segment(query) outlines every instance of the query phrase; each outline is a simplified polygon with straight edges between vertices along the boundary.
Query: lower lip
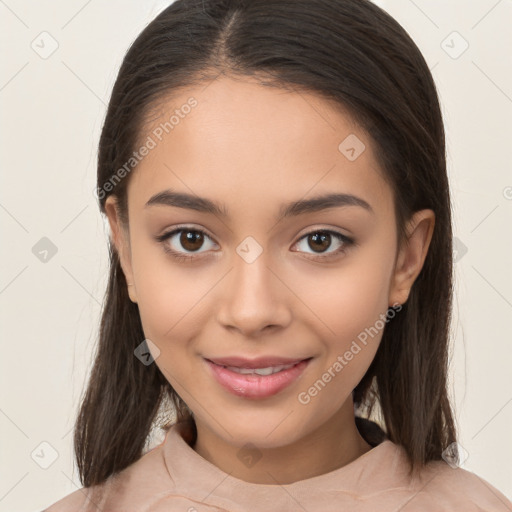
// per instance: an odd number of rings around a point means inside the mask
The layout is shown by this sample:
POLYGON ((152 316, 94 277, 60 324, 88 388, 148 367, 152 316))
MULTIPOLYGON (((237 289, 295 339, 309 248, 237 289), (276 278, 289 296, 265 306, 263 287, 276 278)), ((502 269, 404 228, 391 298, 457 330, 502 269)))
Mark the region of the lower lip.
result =
POLYGON ((280 392, 301 376, 311 359, 300 362, 294 366, 271 375, 265 376, 254 374, 241 374, 227 369, 208 360, 205 360, 217 381, 226 389, 236 395, 247 398, 259 399, 272 396, 280 392))

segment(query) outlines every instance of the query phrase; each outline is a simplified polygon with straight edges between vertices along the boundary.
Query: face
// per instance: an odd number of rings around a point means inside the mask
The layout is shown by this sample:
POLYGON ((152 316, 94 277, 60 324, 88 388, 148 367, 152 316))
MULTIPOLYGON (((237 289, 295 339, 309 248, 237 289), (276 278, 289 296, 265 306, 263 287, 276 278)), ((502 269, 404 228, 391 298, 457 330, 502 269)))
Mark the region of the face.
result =
POLYGON ((138 304, 144 333, 151 342, 158 367, 192 411, 196 421, 227 442, 239 446, 249 441, 261 447, 277 447, 299 440, 330 420, 351 398, 351 394, 375 356, 385 326, 388 307, 405 302, 413 282, 423 263, 434 225, 432 211, 418 212, 409 222, 410 243, 398 251, 392 190, 382 177, 369 137, 339 107, 313 94, 292 92, 260 85, 250 79, 223 78, 196 89, 188 89, 164 104, 161 117, 146 125, 140 139, 151 147, 133 172, 128 185, 129 231, 120 228, 112 195, 106 205, 115 244, 120 253, 131 299, 138 304), (235 356, 251 360, 266 356, 308 362, 270 377, 253 375, 248 377, 226 370, 232 386, 220 384, 210 360, 235 356), (177 109, 172 128, 162 126, 177 109), (191 196, 165 196, 164 191, 191 196), (334 198, 312 201, 328 194, 334 198), (209 211, 210 201, 217 209, 209 211))

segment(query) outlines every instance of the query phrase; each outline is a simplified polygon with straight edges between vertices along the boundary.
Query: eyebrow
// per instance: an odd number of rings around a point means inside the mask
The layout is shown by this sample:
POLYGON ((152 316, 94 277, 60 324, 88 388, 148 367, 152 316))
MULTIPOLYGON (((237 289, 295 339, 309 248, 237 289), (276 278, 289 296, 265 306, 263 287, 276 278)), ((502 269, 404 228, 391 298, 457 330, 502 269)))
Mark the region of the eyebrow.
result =
MULTIPOLYGON (((330 208, 352 206, 360 207, 374 215, 374 211, 368 202, 354 195, 341 193, 331 193, 304 200, 293 201, 282 205, 279 211, 278 217, 284 218, 297 216, 302 214, 318 212, 330 208)), ((229 218, 229 214, 225 206, 209 199, 168 189, 160 192, 152 196, 145 205, 145 208, 156 205, 183 208, 216 215, 225 218, 229 218)))

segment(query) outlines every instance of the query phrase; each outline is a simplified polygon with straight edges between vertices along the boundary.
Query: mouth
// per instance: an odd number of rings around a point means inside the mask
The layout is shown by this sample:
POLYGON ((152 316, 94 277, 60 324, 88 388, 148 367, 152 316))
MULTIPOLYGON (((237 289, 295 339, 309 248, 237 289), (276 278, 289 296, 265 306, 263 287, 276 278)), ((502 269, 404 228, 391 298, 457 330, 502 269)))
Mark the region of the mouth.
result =
POLYGON ((210 358, 206 358, 213 363, 222 366, 231 368, 252 369, 260 369, 283 366, 291 366, 309 358, 296 358, 273 356, 264 356, 254 359, 250 359, 234 356, 228 357, 210 358))
POLYGON ((313 358, 313 356, 305 359, 268 358, 250 361, 245 359, 228 358, 211 360, 204 358, 210 373, 223 388, 238 396, 255 399, 260 399, 272 396, 282 391, 301 376, 313 358))

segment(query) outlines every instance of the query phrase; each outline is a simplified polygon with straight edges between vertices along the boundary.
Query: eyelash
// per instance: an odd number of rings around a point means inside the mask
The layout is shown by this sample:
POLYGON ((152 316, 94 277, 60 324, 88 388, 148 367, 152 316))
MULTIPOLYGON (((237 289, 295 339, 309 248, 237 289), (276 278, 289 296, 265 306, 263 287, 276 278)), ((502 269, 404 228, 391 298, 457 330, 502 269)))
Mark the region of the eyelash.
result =
MULTIPOLYGON (((155 237, 158 242, 162 244, 165 252, 169 254, 178 261, 190 261, 196 259, 201 256, 191 255, 186 255, 171 249, 166 242, 176 234, 187 231, 199 233, 206 237, 211 238, 203 229, 182 226, 167 233, 155 237)), ((305 238, 313 234, 322 233, 332 235, 344 244, 339 249, 325 256, 320 255, 307 258, 316 261, 322 261, 329 260, 343 253, 351 246, 355 246, 356 244, 355 240, 339 232, 326 229, 317 229, 309 232, 300 237, 296 244, 305 238)))

